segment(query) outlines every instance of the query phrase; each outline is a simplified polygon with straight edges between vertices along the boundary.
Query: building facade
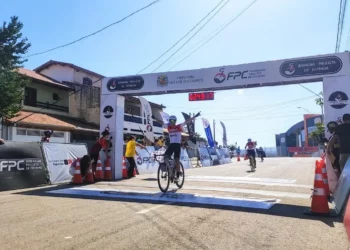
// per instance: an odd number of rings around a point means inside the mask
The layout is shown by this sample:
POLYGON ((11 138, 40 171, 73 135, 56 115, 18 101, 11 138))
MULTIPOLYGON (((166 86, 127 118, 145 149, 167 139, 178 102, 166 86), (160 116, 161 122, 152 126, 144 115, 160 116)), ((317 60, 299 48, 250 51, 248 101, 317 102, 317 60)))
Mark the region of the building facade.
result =
POLYGON ((305 114, 302 121, 295 124, 291 127, 284 133, 279 134, 275 135, 276 141, 276 147, 278 156, 304 157, 315 156, 319 154, 319 146, 318 141, 312 139, 310 136, 311 133, 316 130, 316 124, 322 122, 322 115, 312 114, 305 114))
MULTIPOLYGON (((50 61, 33 70, 21 69, 18 71, 31 79, 31 83, 26 86, 24 90, 23 110, 16 116, 10 119, 3 119, 1 129, 1 137, 7 140, 24 141, 40 141, 44 131, 48 129, 52 129, 56 132, 52 135, 51 141, 67 143, 74 142, 80 142, 87 143, 89 147, 96 142, 96 138, 100 136, 99 126, 100 112, 100 91, 103 75, 91 71, 69 63, 54 61, 50 61)), ((141 115, 141 104, 137 97, 126 97, 124 123, 124 130, 126 134, 143 135, 142 128, 145 132, 145 121, 141 115)), ((165 107, 154 103, 150 103, 153 112, 157 117, 165 107)), ((154 136, 158 137, 163 134, 163 129, 161 125, 154 122, 154 136)))

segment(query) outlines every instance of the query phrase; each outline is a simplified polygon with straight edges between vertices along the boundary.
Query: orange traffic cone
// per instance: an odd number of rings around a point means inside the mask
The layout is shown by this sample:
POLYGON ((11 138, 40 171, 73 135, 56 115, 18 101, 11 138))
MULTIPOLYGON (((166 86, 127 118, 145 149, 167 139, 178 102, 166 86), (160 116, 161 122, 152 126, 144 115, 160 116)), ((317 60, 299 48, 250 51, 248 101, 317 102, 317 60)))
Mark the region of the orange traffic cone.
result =
POLYGON ((240 156, 238 154, 237 158, 237 162, 241 161, 240 160, 240 156))
POLYGON ((95 178, 97 180, 103 180, 103 173, 102 164, 100 158, 100 157, 99 155, 96 167, 95 178))
POLYGON ((128 178, 128 175, 126 165, 126 159, 123 155, 122 170, 122 177, 124 178, 128 178))
POLYGON ((244 160, 248 160, 248 156, 249 155, 245 154, 244 160))
POLYGON ((331 197, 330 196, 330 192, 328 180, 328 176, 326 166, 326 164, 323 159, 318 163, 322 166, 322 171, 324 186, 326 193, 327 198, 331 197))
POLYGON ((94 183, 94 180, 92 168, 92 164, 91 163, 86 174, 85 181, 88 183, 94 183))
POLYGON ((323 179, 322 170, 323 165, 320 165, 321 161, 316 161, 315 176, 313 192, 312 196, 311 209, 307 211, 304 212, 304 214, 310 215, 327 216, 331 216, 328 204, 328 201, 324 183, 323 179))
POLYGON ((107 180, 112 180, 112 173, 110 165, 110 158, 108 157, 105 162, 105 172, 104 179, 107 180))
POLYGON ((81 173, 80 162, 80 158, 78 158, 76 162, 76 163, 73 179, 73 183, 76 184, 82 184, 83 182, 82 176, 81 173))

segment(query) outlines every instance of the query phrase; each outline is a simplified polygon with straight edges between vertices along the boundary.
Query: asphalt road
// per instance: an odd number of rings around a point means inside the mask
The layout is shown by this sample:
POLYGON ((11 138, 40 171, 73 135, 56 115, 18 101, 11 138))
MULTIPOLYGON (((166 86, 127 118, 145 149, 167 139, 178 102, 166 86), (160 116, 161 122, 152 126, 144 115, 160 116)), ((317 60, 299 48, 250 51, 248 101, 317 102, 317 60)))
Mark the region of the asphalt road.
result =
POLYGON ((257 172, 250 173, 247 163, 243 161, 220 166, 186 170, 186 181, 183 188, 167 195, 160 195, 156 180, 156 174, 139 176, 130 180, 114 182, 104 182, 72 189, 72 186, 65 185, 5 192, 0 193, 1 212, 0 217, 1 249, 161 249, 307 249, 314 250, 318 249, 337 250, 348 249, 349 245, 343 224, 339 218, 308 217, 302 213, 310 207, 311 202, 310 197, 314 176, 314 159, 306 158, 268 158, 262 163, 258 162, 257 172))

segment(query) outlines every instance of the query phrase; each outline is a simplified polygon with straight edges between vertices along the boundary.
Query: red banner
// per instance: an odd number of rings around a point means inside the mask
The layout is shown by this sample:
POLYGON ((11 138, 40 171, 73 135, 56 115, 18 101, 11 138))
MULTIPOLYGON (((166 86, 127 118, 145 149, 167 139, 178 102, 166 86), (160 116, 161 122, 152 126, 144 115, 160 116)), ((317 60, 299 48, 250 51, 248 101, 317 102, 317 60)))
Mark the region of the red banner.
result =
POLYGON ((314 153, 319 151, 319 149, 320 148, 312 146, 314 147, 288 147, 288 152, 293 153, 297 152, 298 153, 314 153))

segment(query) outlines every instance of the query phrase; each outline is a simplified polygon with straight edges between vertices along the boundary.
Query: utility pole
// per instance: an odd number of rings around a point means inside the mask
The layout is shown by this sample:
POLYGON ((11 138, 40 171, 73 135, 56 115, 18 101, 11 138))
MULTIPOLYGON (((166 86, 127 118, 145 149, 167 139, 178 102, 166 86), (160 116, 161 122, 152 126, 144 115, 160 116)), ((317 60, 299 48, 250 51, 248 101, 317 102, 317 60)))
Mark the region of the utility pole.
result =
POLYGON ((213 120, 213 130, 214 144, 216 142, 215 133, 215 120, 213 120))

